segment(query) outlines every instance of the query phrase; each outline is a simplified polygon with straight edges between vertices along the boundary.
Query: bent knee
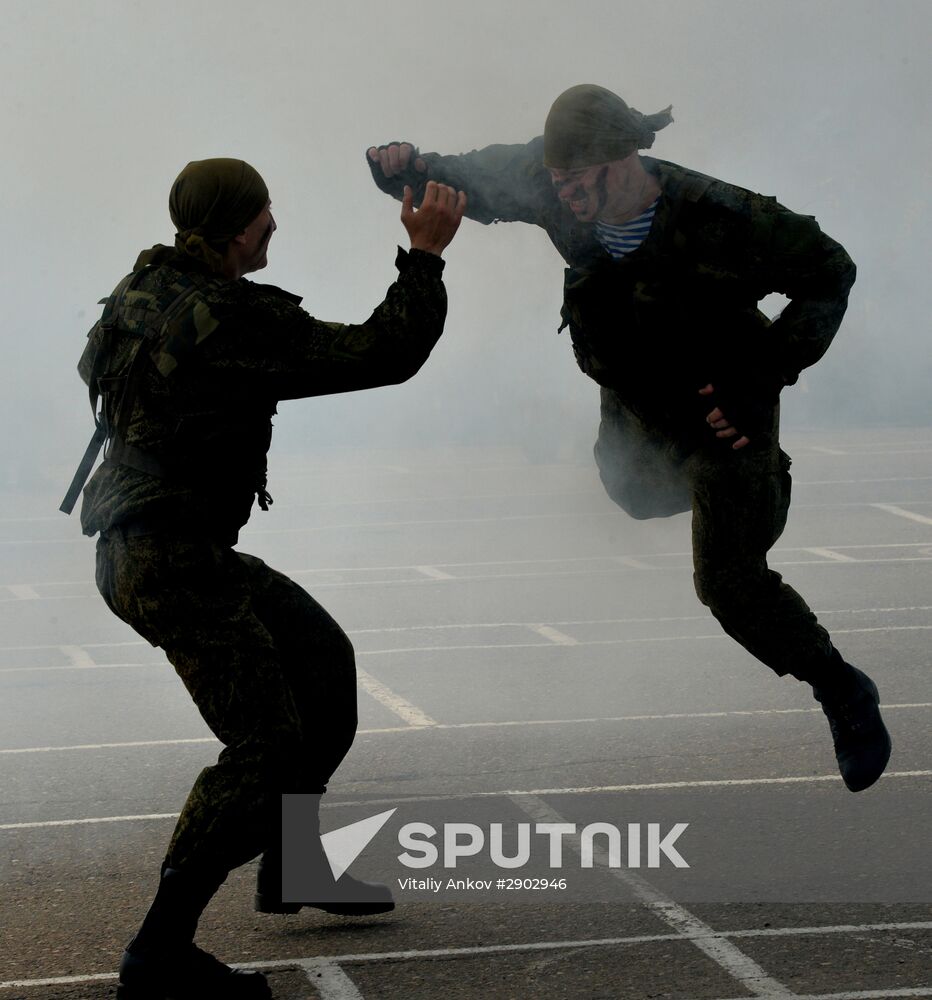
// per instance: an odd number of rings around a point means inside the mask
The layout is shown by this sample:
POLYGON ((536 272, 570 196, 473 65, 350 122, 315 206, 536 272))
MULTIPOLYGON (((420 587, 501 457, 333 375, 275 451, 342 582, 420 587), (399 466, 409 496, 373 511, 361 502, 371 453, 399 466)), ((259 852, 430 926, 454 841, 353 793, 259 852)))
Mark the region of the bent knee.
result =
POLYGON ((694 585, 698 599, 719 619, 740 618, 767 601, 776 575, 765 569, 759 573, 748 572, 746 566, 739 569, 694 572, 694 585))

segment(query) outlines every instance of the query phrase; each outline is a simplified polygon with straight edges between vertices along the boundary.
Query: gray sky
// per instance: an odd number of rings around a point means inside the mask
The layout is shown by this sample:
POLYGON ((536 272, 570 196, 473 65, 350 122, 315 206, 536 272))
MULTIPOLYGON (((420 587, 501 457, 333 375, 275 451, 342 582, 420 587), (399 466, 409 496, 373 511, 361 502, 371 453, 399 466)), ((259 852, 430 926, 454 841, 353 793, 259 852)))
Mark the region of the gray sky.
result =
MULTIPOLYGON (((394 245, 404 240, 395 205, 372 185, 362 156, 370 143, 408 138, 427 150, 457 152, 494 142, 523 141, 539 133, 552 98, 575 82, 602 83, 648 114, 672 103, 676 123, 659 135, 652 153, 769 194, 809 215, 846 246, 860 268, 847 319, 829 356, 786 396, 785 419, 793 424, 930 422, 929 235, 930 92, 927 53, 932 4, 925 2, 707 0, 703 2, 450 3, 328 4, 290 0, 198 0, 54 2, 3 0, 0 76, 2 91, 5 346, 2 458, 5 482, 66 484, 90 434, 90 412, 74 367, 101 299, 130 268, 141 247, 172 240, 166 197, 175 174, 190 159, 228 154, 250 160, 268 180, 279 226, 262 279, 303 294, 307 310, 323 319, 362 321, 392 281, 394 245)), ((576 371, 567 337, 556 337, 563 265, 542 232, 520 225, 485 227, 466 222, 446 255, 450 310, 446 334, 422 373, 405 386, 346 397, 286 403, 277 422, 278 447, 488 440, 560 428, 583 460, 597 421, 597 388, 576 371)))

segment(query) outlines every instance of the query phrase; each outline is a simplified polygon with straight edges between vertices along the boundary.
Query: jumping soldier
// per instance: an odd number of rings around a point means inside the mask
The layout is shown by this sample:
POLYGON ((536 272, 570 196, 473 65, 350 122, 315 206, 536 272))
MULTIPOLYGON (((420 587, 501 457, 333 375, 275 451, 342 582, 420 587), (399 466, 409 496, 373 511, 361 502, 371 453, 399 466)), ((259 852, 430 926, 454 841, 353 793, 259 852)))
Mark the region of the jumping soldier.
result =
POLYGON ((842 247, 822 232, 813 218, 793 213, 774 200, 672 163, 638 154, 652 145, 656 131, 672 123, 671 108, 646 117, 602 86, 578 85, 560 95, 550 109, 543 134, 526 144, 491 146, 459 156, 422 153, 411 143, 395 142, 367 149, 367 160, 376 185, 397 198, 413 188, 416 200, 431 180, 452 185, 469 195, 468 217, 482 223, 521 221, 542 227, 566 262, 562 329, 568 326, 578 367, 601 386, 601 422, 594 451, 601 478, 610 497, 634 518, 664 517, 691 509, 695 591, 729 635, 775 672, 809 683, 829 722, 841 775, 851 791, 866 789, 882 774, 892 750, 873 680, 843 659, 808 606, 767 564, 767 553, 785 527, 790 497, 789 458, 778 445, 779 392, 823 356, 842 320, 856 268, 842 247), (757 308, 770 292, 783 292, 791 301, 773 323, 757 308))

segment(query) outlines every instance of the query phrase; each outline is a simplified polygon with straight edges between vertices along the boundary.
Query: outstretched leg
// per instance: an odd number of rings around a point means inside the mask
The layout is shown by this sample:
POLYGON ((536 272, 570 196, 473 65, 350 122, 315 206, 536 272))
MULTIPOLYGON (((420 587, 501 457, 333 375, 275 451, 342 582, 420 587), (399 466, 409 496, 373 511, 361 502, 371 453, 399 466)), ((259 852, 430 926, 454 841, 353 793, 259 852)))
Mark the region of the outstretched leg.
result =
POLYGON ((712 446, 694 453, 687 466, 692 486, 694 578, 697 594, 730 636, 779 675, 789 674, 811 684, 829 720, 841 773, 848 787, 855 792, 867 787, 879 778, 890 756, 890 739, 880 717, 876 687, 867 676, 844 661, 825 630, 801 596, 767 565, 767 553, 785 527, 790 498, 789 458, 780 450, 775 435, 738 451, 712 446))

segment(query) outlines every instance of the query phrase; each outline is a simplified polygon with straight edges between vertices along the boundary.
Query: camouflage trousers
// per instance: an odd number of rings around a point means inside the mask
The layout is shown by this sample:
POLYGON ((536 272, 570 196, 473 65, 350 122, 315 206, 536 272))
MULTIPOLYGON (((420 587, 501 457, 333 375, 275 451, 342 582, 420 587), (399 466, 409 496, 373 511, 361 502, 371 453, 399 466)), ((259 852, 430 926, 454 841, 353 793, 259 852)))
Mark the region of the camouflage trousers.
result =
POLYGON ((804 600, 767 565, 767 553, 785 528, 791 495, 790 458, 779 448, 777 407, 771 432, 736 452, 710 434, 707 442, 696 448, 643 423, 610 389, 602 388, 601 423, 594 451, 601 478, 610 498, 635 518, 661 517, 692 510, 692 542, 695 590, 701 602, 709 608, 726 633, 779 675, 789 674, 810 682, 831 666, 832 641, 804 600))
POLYGON ((183 538, 164 533, 131 535, 117 527, 100 538, 97 549, 97 586, 110 608, 153 645, 162 647, 209 727, 224 746, 217 763, 200 772, 183 808, 168 848, 170 867, 228 872, 279 842, 281 793, 320 793, 353 742, 357 722, 354 653, 350 641, 331 616, 298 585, 257 558, 204 538, 183 538))

